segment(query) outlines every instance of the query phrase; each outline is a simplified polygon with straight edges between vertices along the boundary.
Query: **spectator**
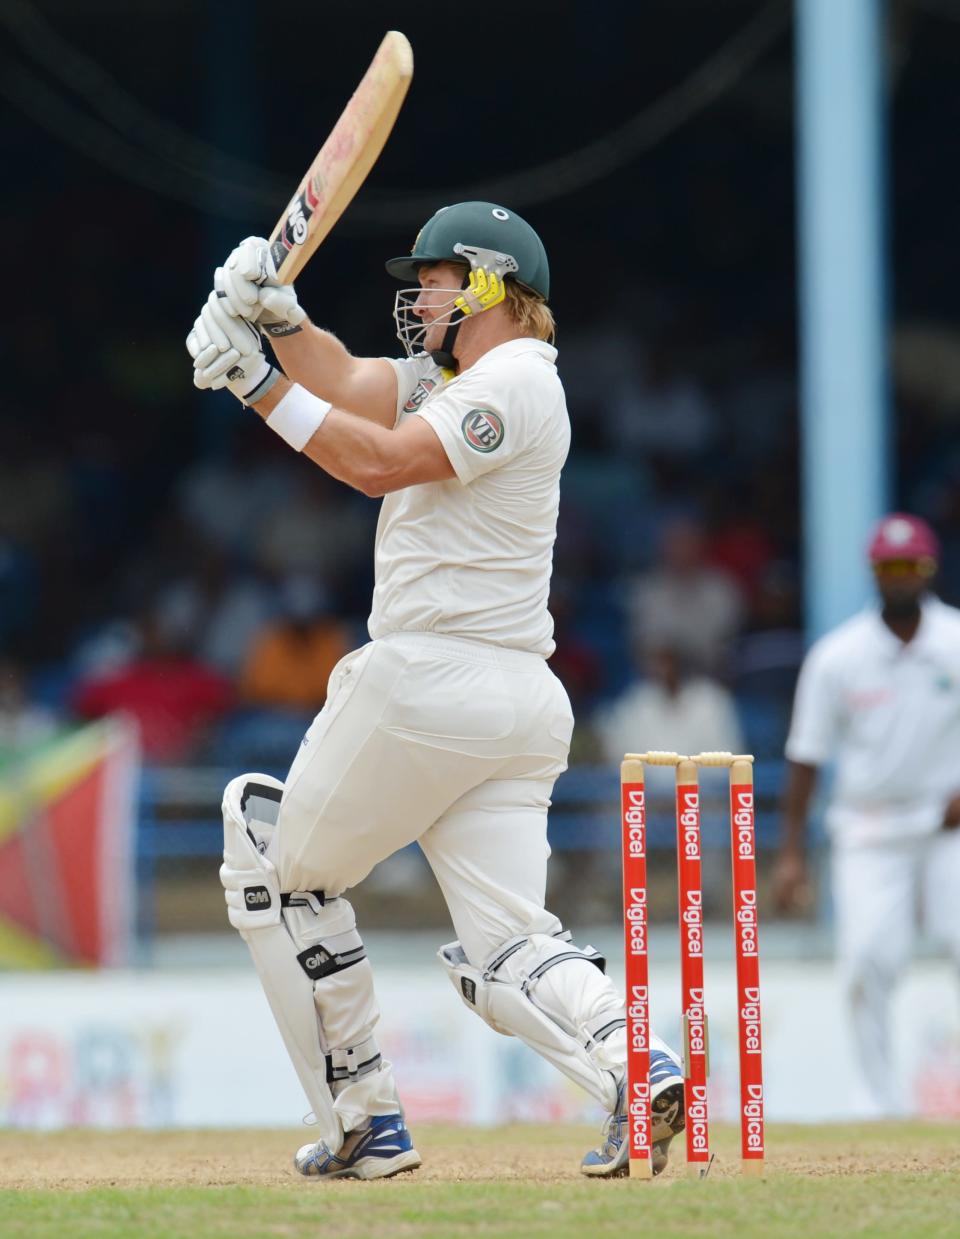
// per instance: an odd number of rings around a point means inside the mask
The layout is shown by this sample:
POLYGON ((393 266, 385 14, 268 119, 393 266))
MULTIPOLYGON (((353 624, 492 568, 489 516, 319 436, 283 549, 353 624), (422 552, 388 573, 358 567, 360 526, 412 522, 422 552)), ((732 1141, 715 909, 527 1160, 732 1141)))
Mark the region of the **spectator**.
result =
POLYGON ((296 487, 284 504, 274 509, 266 518, 257 533, 254 546, 257 559, 268 571, 281 575, 289 575, 316 572, 326 581, 337 583, 368 551, 374 510, 366 506, 364 500, 343 496, 333 481, 320 470, 315 469, 298 476, 296 487))
POLYGON ((662 643, 648 651, 645 660, 646 678, 639 678, 618 698, 596 716, 594 724, 605 762, 620 763, 624 753, 661 749, 687 754, 719 750, 742 752, 742 738, 732 696, 721 684, 701 674, 691 673, 679 648, 662 643))
POLYGON ((245 663, 239 682, 239 696, 246 704, 318 712, 325 702, 329 676, 337 662, 352 648, 352 635, 346 626, 332 616, 328 600, 314 578, 294 575, 284 583, 280 592, 280 616, 256 637, 245 663))
POLYGON ((768 567, 760 581, 747 630, 737 643, 734 651, 732 684, 736 694, 740 719, 745 735, 745 748, 759 759, 780 760, 789 728, 791 701, 805 650, 804 634, 799 614, 797 571, 787 561, 776 561, 768 567))
POLYGON ((32 702, 29 697, 23 669, 18 662, 11 658, 0 658, 0 765, 7 759, 11 759, 51 738, 58 730, 58 720, 54 713, 32 702))
POLYGON ((190 635, 190 650, 202 661, 232 678, 238 673, 246 658, 253 638, 269 617, 273 608, 267 589, 254 576, 231 570, 231 564, 222 550, 212 544, 202 544, 195 550, 190 571, 175 581, 160 595, 157 605, 161 626, 190 635))
POLYGON ((788 561, 778 560, 768 565, 760 580, 748 627, 737 644, 734 663, 734 686, 739 697, 743 692, 753 697, 765 697, 790 701, 804 653, 804 635, 800 615, 797 571, 788 561))
POLYGON ((727 573, 710 565, 706 559, 704 530, 699 522, 689 517, 676 517, 665 524, 660 541, 657 560, 652 568, 634 580, 628 602, 631 634, 635 647, 646 648, 668 645, 701 672, 715 675, 725 672, 729 647, 740 626, 744 611, 744 598, 734 579, 727 573))
POLYGON ((205 541, 220 548, 229 556, 239 556, 248 551, 259 530, 274 511, 289 501, 298 473, 292 463, 258 438, 255 425, 240 421, 219 455, 203 457, 185 470, 178 484, 175 497, 176 510, 182 521, 205 541))
POLYGON ((232 691, 226 678, 186 652, 188 634, 158 620, 156 613, 146 613, 139 625, 140 649, 131 662, 81 681, 74 694, 73 709, 82 718, 95 718, 115 712, 126 712, 136 720, 145 757, 152 762, 176 762, 192 758, 206 736, 207 728, 229 707, 232 691))
POLYGON ((66 468, 55 454, 46 455, 41 452, 39 439, 29 431, 29 415, 26 410, 16 410, 5 420, 3 456, 0 460, 0 536, 21 546, 38 549, 65 527, 68 514, 67 487, 65 483, 66 468))
POLYGON ((735 581, 749 605, 754 606, 759 595, 764 575, 774 559, 776 547, 770 520, 763 510, 763 496, 758 493, 759 488, 745 480, 733 490, 726 483, 716 488, 714 502, 710 505, 708 558, 713 566, 728 574, 735 581))
POLYGON ((611 392, 612 419, 616 427, 617 442, 624 447, 661 456, 698 456, 707 449, 716 430, 713 409, 705 391, 694 375, 680 366, 677 354, 666 341, 649 348, 645 362, 635 360, 637 383, 631 387, 624 386, 611 392))

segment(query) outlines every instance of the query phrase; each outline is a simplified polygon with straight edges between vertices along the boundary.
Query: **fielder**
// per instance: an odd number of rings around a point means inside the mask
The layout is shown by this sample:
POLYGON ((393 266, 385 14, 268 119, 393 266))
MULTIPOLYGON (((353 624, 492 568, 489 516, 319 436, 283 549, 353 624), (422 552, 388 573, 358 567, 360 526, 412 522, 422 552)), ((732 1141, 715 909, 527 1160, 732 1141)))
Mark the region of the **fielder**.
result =
POLYGON ((782 849, 774 875, 774 898, 782 911, 797 910, 807 899, 808 882, 804 843, 808 813, 820 765, 836 762, 836 777, 826 820, 832 843, 832 879, 838 955, 852 1019, 857 1055, 876 1116, 896 1115, 904 1109, 895 1082, 889 1042, 889 1001, 896 981, 909 958, 917 921, 960 962, 960 615, 929 592, 939 553, 934 531, 916 517, 895 512, 879 523, 868 550, 881 600, 831 631, 812 647, 801 670, 786 750, 788 769, 782 849))
MULTIPOLYGON (((555 360, 547 258, 538 234, 513 212, 491 203, 468 202, 441 209, 425 224, 409 256, 389 260, 386 270, 407 285, 396 295, 395 319, 407 356, 400 360, 354 358, 335 337, 308 321, 292 287, 276 287, 266 240, 250 237, 229 256, 187 340, 198 388, 228 388, 289 444, 339 480, 383 501, 375 545, 375 583, 367 644, 343 659, 331 675, 327 703, 309 729, 284 783, 251 773, 231 781, 224 794, 224 884, 230 920, 245 940, 323 1137, 297 1151, 295 1165, 306 1176, 374 1179, 421 1164, 406 1125, 391 1065, 379 1054, 373 977, 346 893, 391 853, 417 840, 447 901, 457 938, 438 952, 462 1001, 497 1031, 519 1037, 600 1101, 610 1111, 600 1146, 583 1158, 582 1172, 603 1177, 626 1172, 625 1006, 595 949, 578 947, 545 905, 547 814, 554 780, 565 769, 573 722, 568 696, 545 662, 555 648, 547 605, 562 469, 571 431, 555 360), (268 335, 281 370, 265 358, 260 332, 268 335)), ((677 1058, 654 1037, 651 1072, 656 1170, 666 1165, 668 1141, 683 1126, 683 1085, 677 1058)))

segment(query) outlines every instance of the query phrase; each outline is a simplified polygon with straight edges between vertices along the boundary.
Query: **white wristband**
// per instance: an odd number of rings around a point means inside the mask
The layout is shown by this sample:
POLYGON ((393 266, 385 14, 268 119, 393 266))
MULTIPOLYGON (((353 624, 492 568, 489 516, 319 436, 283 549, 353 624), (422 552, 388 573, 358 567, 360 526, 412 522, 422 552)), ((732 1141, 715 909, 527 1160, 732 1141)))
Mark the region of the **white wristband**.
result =
POLYGON ((330 403, 312 394, 298 384, 293 384, 266 419, 266 424, 297 451, 302 451, 323 422, 332 407, 330 403))

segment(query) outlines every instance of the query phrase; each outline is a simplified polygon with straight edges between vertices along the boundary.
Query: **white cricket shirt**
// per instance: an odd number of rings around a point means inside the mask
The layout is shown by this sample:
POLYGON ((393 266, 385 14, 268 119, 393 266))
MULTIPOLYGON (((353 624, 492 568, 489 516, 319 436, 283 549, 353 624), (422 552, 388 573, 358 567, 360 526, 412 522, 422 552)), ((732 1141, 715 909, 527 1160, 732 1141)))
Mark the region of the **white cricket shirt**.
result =
POLYGON ((548 656, 554 651, 553 624, 547 606, 559 502, 559 477, 570 446, 570 426, 563 389, 555 368, 556 349, 543 342, 525 338, 504 343, 486 354, 463 374, 449 379, 428 355, 391 361, 398 378, 397 424, 415 414, 428 422, 438 435, 456 475, 448 481, 410 486, 383 498, 375 545, 375 584, 369 630, 373 639, 401 631, 424 631, 478 640, 548 656))
POLYGON ((921 621, 916 636, 905 645, 886 627, 877 608, 863 611, 820 639, 809 651, 799 677, 786 755, 793 761, 814 765, 836 761, 835 788, 826 818, 830 831, 853 841, 877 841, 932 832, 940 827, 947 800, 960 790, 960 612, 930 595, 923 603, 921 621))

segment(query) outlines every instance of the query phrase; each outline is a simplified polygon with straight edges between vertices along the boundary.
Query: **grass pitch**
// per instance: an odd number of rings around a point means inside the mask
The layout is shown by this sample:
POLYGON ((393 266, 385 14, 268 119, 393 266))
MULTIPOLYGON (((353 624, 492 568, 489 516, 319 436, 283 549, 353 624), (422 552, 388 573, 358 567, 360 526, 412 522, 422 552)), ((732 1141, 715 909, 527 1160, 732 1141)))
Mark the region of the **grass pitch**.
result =
POLYGON ((508 1239, 703 1236, 749 1239, 831 1236, 909 1239, 960 1236, 960 1124, 878 1124, 869 1126, 769 1127, 767 1175, 758 1181, 739 1177, 737 1133, 718 1127, 713 1136, 718 1158, 706 1183, 686 1179, 680 1137, 667 1170, 656 1182, 588 1181, 577 1172, 580 1155, 595 1142, 592 1129, 564 1126, 477 1130, 418 1125, 413 1133, 425 1163, 422 1170, 387 1181, 317 1183, 300 1178, 291 1170, 291 1153, 306 1137, 299 1131, 0 1133, 0 1237, 38 1239, 151 1239, 322 1235, 326 1239, 461 1239, 508 1239))

